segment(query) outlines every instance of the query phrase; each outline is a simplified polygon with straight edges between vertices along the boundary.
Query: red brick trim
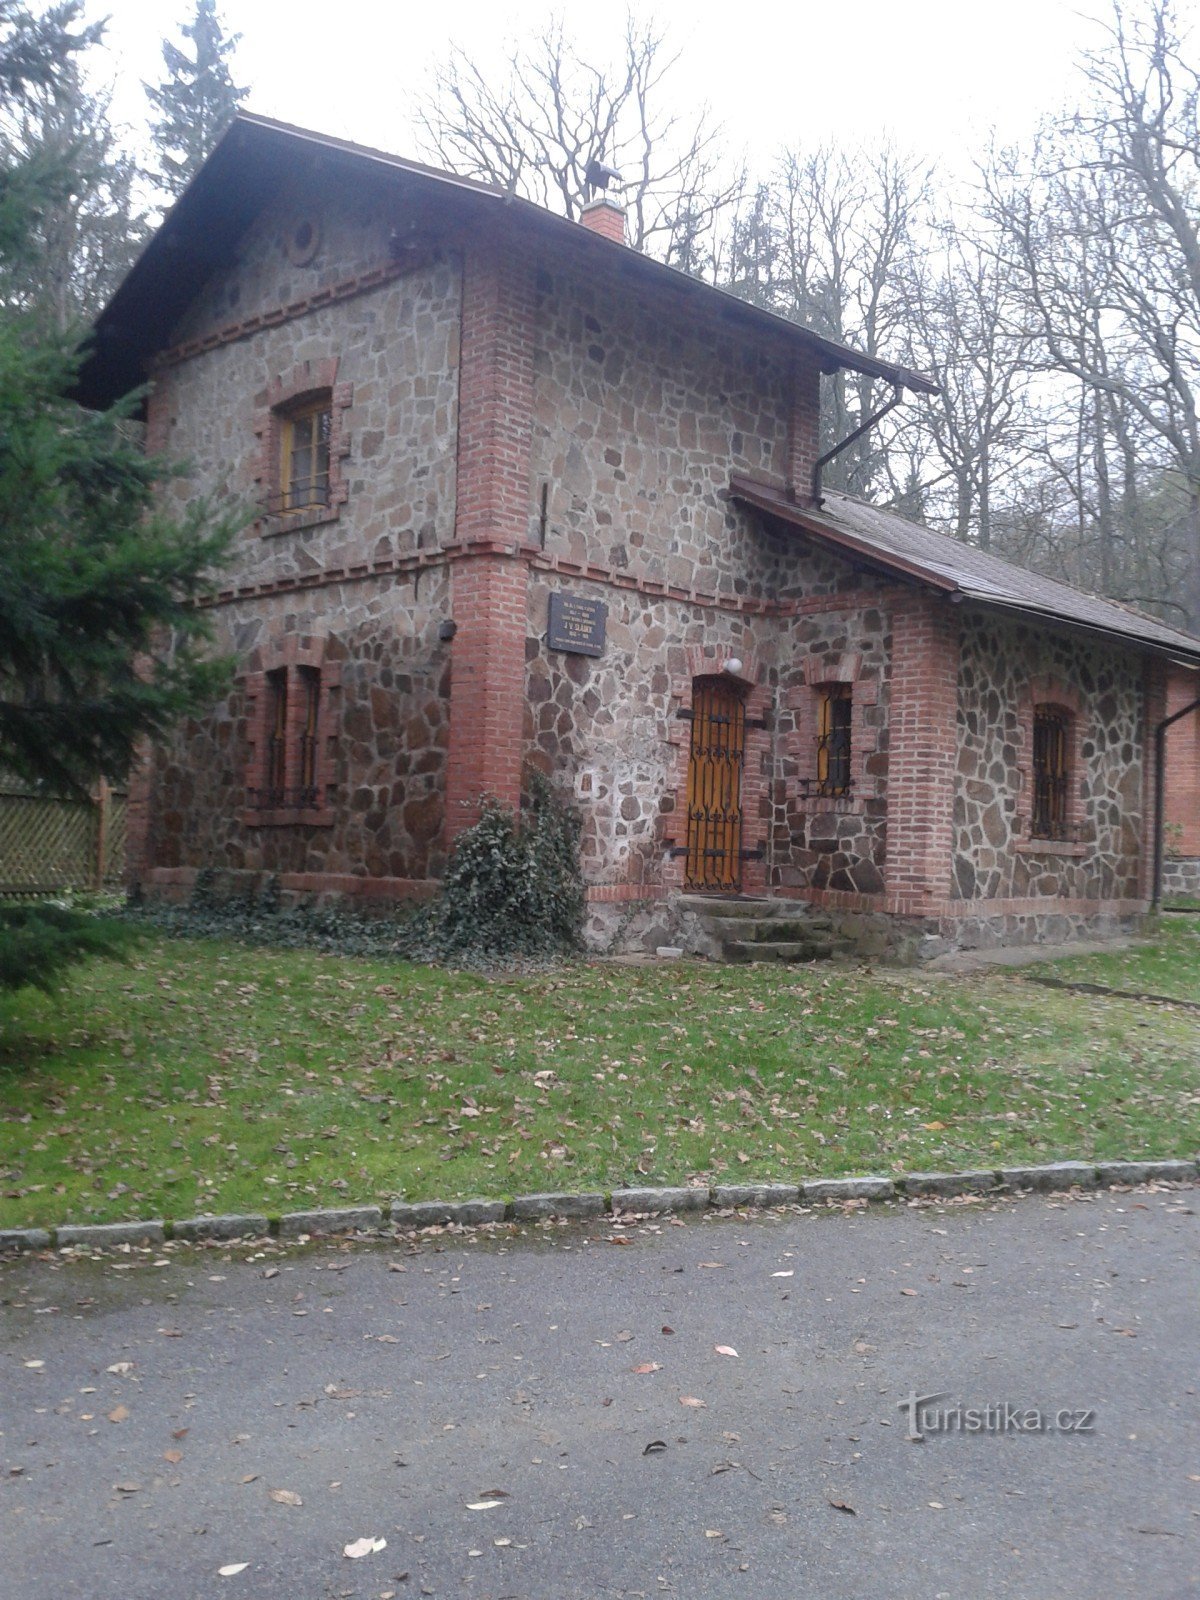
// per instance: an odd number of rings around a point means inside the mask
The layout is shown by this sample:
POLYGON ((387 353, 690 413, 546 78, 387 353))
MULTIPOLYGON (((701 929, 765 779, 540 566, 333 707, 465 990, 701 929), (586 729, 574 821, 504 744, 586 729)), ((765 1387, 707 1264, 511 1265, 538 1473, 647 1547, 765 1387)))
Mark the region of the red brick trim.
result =
POLYGON ((410 256, 399 262, 389 262, 292 301, 194 338, 160 352, 153 362, 151 370, 157 373, 224 346, 247 339, 266 329, 281 326, 329 306, 381 287, 396 278, 421 269, 433 260, 432 255, 416 261, 410 256))
MULTIPOLYGON (((270 874, 250 870, 238 874, 248 879, 273 877, 283 891, 290 893, 329 893, 356 899, 401 900, 434 898, 442 886, 437 880, 376 877, 315 872, 270 874)), ((201 869, 190 867, 176 868, 153 868, 143 875, 143 883, 150 888, 190 892, 201 869)))
POLYGON ((298 363, 289 372, 275 376, 255 398, 259 411, 255 434, 258 444, 253 473, 258 503, 264 512, 253 526, 264 536, 287 533, 338 520, 349 494, 343 466, 351 451, 351 439, 345 425, 345 413, 353 403, 353 385, 337 382, 339 358, 335 356, 318 361, 298 363), (331 420, 329 502, 325 507, 285 513, 271 511, 282 503, 281 465, 283 428, 289 408, 326 394, 330 396, 331 420))
POLYGON ((792 391, 789 407, 786 474, 789 497, 799 506, 813 506, 813 482, 815 467, 820 451, 820 369, 813 360, 800 357, 793 368, 792 391))
POLYGON ((249 735, 245 773, 247 801, 242 820, 249 827, 280 826, 333 826, 336 811, 329 796, 333 783, 333 752, 336 746, 337 703, 340 698, 341 663, 325 659, 329 642, 325 637, 290 635, 255 651, 248 660, 244 678, 247 724, 249 735), (305 698, 301 691, 299 668, 311 668, 320 674, 317 721, 319 745, 315 786, 321 801, 314 807, 259 808, 251 803, 251 792, 264 790, 268 783, 269 708, 268 675, 277 671, 287 672, 287 787, 299 787, 299 747, 305 711, 305 698))
POLYGON ((1147 657, 1143 667, 1141 741, 1143 753, 1141 854, 1138 883, 1139 891, 1149 899, 1153 894, 1154 882, 1157 751, 1156 728, 1167 714, 1168 668, 1160 658, 1147 657))
POLYGON ((724 643, 687 647, 687 676, 674 679, 671 686, 672 715, 663 733, 675 750, 675 775, 672 809, 664 814, 663 852, 663 885, 665 892, 683 892, 684 859, 670 853, 687 845, 688 807, 687 802, 691 739, 691 722, 674 713, 692 710, 695 679, 717 675, 726 676, 744 691, 746 722, 741 800, 743 853, 761 851, 761 858, 742 859, 742 893, 765 894, 768 877, 767 845, 770 819, 771 740, 767 722, 769 695, 765 670, 751 647, 724 643), (726 664, 735 658, 742 662, 738 672, 726 672, 726 664))
POLYGON ((912 590, 892 600, 892 651, 889 723, 888 836, 885 879, 888 895, 898 906, 950 898, 953 842, 953 812, 957 765, 957 710, 960 649, 958 621, 952 607, 941 597, 912 590))
POLYGON ((636 882, 621 882, 609 884, 591 884, 586 887, 586 900, 590 903, 620 903, 663 900, 667 894, 666 888, 660 883, 636 882))
POLYGON ((1084 807, 1083 794, 1086 778, 1082 747, 1087 729, 1083 696, 1075 686, 1055 677, 1044 675, 1030 678, 1022 687, 1018 698, 1017 767, 1018 792, 1014 834, 1019 842, 1028 842, 1033 849, 1029 853, 1075 853, 1066 851, 1045 852, 1045 845, 1057 843, 1032 834, 1033 752, 1035 712, 1039 706, 1051 707, 1068 717, 1068 768, 1066 829, 1067 843, 1082 843, 1087 820, 1084 807))
MULTIPOLYGON (((1164 841, 1169 853, 1185 857, 1200 856, 1200 713, 1199 709, 1176 723, 1167 733, 1165 787, 1165 822, 1169 830, 1164 841)), ((1200 672, 1173 665, 1168 671, 1164 716, 1180 711, 1200 696, 1200 672)), ((1148 714, 1149 736, 1152 742, 1155 723, 1148 714)))
POLYGON ((794 715, 794 729, 786 736, 785 753, 795 760, 802 800, 808 808, 839 814, 862 814, 868 799, 875 797, 883 782, 867 769, 870 758, 878 754, 879 730, 865 725, 861 710, 878 705, 880 690, 878 678, 862 678, 862 656, 859 651, 810 655, 803 664, 804 687, 790 691, 784 704, 794 715), (819 698, 832 685, 851 685, 851 791, 845 796, 821 796, 815 793, 819 728, 819 698))

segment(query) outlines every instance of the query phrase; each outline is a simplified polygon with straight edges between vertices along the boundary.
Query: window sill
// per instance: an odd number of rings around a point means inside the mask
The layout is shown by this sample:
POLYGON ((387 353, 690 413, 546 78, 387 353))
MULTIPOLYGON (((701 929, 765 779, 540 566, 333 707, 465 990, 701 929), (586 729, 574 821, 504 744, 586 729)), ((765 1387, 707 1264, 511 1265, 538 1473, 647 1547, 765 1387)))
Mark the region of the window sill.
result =
POLYGON ((266 519, 261 526, 261 537, 268 538, 305 530, 337 521, 340 515, 340 506, 330 506, 282 514, 276 514, 266 519))
POLYGON ((1016 853, 1030 855, 1048 855, 1072 858, 1081 858, 1089 853, 1090 845, 1077 841, 1036 838, 1022 838, 1015 841, 1013 847, 1016 853))
POLYGON ((243 824, 249 827, 275 827, 286 826, 331 827, 335 820, 332 808, 327 807, 295 808, 248 809, 243 812, 243 824))

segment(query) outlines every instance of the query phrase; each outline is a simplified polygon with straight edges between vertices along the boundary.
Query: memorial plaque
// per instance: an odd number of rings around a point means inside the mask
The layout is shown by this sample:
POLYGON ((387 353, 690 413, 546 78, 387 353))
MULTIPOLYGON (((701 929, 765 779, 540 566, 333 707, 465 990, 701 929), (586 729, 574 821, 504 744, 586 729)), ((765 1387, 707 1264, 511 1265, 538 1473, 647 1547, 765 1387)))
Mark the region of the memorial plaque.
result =
POLYGON ((550 649, 596 657, 602 654, 604 646, 607 606, 598 600, 560 592, 552 592, 549 598, 548 645, 550 649))

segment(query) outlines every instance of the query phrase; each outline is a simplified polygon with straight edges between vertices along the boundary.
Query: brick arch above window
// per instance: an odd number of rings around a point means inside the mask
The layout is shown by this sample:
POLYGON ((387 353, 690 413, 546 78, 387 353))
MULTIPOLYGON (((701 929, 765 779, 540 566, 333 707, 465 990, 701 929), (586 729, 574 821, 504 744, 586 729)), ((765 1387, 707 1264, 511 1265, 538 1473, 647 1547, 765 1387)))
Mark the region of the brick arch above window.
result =
POLYGON ((254 526, 263 535, 281 534, 337 520, 349 496, 344 466, 352 447, 344 416, 353 402, 353 385, 338 381, 339 358, 335 356, 318 361, 300 363, 273 378, 256 397, 258 413, 255 431, 258 447, 254 478, 261 515, 254 526), (311 415, 328 399, 328 484, 321 503, 288 510, 284 473, 290 429, 300 414, 311 415))
POLYGON ((250 654, 244 676, 248 744, 245 774, 246 804, 242 821, 253 827, 291 825, 332 826, 333 753, 336 746, 340 708, 341 652, 336 642, 326 637, 292 634, 270 642, 250 654))

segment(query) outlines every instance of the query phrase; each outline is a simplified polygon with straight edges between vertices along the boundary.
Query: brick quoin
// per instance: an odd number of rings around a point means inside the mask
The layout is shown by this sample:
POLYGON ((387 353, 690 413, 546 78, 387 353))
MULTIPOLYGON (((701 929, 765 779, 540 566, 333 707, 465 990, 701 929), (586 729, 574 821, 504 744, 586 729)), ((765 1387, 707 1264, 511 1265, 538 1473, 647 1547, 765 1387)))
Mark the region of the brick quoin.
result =
MULTIPOLYGON (((1196 711, 1178 721, 1167 733, 1164 819, 1167 827, 1166 844, 1185 856, 1200 856, 1200 711, 1196 711)), ((1200 673, 1173 665, 1168 674, 1164 715, 1172 715, 1200 697, 1200 673)))
POLYGON ((957 618, 944 600, 924 594, 911 594, 893 603, 888 826, 888 850, 884 877, 888 893, 900 909, 920 910, 931 901, 950 898, 954 792, 957 757, 957 683, 960 651, 957 618))
POLYGON ((813 506, 813 476, 820 449, 820 371, 813 360, 799 360, 793 370, 791 402, 788 419, 787 458, 787 481, 789 492, 798 505, 813 506))
POLYGON ((533 387, 533 277, 528 255, 521 259, 503 234, 475 236, 464 253, 456 531, 463 558, 452 567, 451 599, 456 631, 452 647, 449 742, 446 776, 446 832, 448 841, 478 820, 485 795, 515 809, 520 803, 525 675, 524 649, 528 563, 515 553, 526 541, 529 517, 533 387))

